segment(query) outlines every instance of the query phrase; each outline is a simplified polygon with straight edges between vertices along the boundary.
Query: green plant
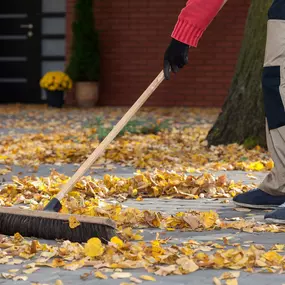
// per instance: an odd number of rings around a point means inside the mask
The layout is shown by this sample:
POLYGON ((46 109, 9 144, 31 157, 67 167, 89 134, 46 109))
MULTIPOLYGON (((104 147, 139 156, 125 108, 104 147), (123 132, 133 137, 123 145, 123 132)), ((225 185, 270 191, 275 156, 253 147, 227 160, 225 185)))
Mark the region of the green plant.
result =
POLYGON ((93 2, 92 0, 77 0, 75 7, 75 19, 72 26, 73 34, 72 51, 70 61, 66 71, 73 81, 79 82, 80 81, 99 81, 100 67, 99 40, 98 34, 94 27, 93 2))
MULTIPOLYGON (((159 133, 159 132, 170 128, 168 119, 159 123, 153 120, 147 119, 149 120, 133 120, 128 123, 127 124, 119 134, 120 137, 126 133, 135 134, 155 134, 159 133)), ((104 120, 100 117, 96 117, 94 122, 88 124, 86 127, 94 127, 98 130, 97 131, 95 136, 101 141, 107 136, 112 129, 112 127, 108 127, 104 126, 104 120)))

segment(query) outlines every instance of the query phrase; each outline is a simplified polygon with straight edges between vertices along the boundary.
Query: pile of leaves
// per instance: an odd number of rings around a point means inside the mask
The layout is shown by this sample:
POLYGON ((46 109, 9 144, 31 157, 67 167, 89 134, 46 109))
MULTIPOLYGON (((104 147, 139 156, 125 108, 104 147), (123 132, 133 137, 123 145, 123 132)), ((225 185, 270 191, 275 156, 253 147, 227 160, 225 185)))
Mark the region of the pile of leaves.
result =
MULTIPOLYGON (((205 197, 210 198, 228 198, 248 190, 251 187, 240 184, 236 184, 232 181, 227 181, 225 176, 221 176, 217 178, 210 174, 205 174, 199 177, 180 175, 174 172, 165 172, 157 171, 154 173, 138 173, 132 178, 122 178, 106 175, 103 180, 97 179, 90 177, 84 177, 62 201, 63 207, 62 212, 66 213, 82 215, 106 217, 113 219, 117 224, 120 230, 127 228, 143 228, 152 227, 172 231, 177 229, 183 231, 195 231, 229 229, 236 229, 248 232, 285 232, 285 226, 279 226, 259 224, 254 221, 249 221, 241 219, 233 221, 224 221, 219 218, 218 214, 212 211, 208 212, 191 211, 187 212, 181 212, 171 216, 158 212, 125 207, 119 202, 131 198, 135 198, 140 201, 145 198, 152 197, 159 197, 191 199, 196 199, 205 197), (118 201, 114 203, 114 199, 118 201)), ((24 204, 34 210, 42 210, 52 197, 59 192, 60 186, 68 181, 69 177, 53 171, 50 177, 28 177, 22 178, 14 177, 14 182, 4 186, 0 193, 0 205, 10 207, 16 205, 20 206, 24 204)))
MULTIPOLYGON (((226 175, 222 175, 216 178, 213 174, 205 173, 199 176, 180 174, 173 171, 164 171, 156 170, 152 172, 136 172, 134 176, 130 178, 119 177, 106 174, 103 179, 97 179, 90 176, 84 177, 77 183, 69 194, 69 200, 72 199, 77 202, 80 208, 93 199, 103 199, 114 198, 120 201, 129 198, 135 198, 138 200, 145 198, 165 198, 169 199, 174 198, 190 199, 207 198, 230 198, 247 191, 255 185, 244 185, 240 182, 235 182, 231 180, 227 180, 226 175)), ((68 176, 59 173, 53 170, 49 177, 45 177, 27 176, 23 178, 13 176, 13 183, 4 184, 0 192, 0 203, 7 206, 24 203, 29 204, 42 204, 60 191, 60 187, 69 180, 68 176)))

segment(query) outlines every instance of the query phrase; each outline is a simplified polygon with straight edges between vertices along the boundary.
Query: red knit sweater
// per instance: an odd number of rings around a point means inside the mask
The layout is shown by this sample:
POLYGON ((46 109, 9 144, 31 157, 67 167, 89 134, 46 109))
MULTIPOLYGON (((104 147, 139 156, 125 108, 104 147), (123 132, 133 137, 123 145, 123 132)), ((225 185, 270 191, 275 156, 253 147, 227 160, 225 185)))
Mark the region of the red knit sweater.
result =
POLYGON ((186 7, 182 11, 180 15, 177 23, 172 34, 172 38, 189 45, 193 47, 196 47, 200 38, 201 38, 203 33, 215 17, 223 5, 227 0, 188 0, 186 7))

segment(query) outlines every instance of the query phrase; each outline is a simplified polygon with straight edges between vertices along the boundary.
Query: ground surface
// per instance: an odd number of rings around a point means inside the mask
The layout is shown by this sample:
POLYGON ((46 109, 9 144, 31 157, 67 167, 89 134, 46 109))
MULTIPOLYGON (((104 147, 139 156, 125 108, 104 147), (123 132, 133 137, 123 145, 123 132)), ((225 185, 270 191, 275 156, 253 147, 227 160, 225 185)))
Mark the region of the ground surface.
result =
MULTIPOLYGON (((237 212, 232 203, 221 203, 222 200, 216 199, 183 200, 179 199, 163 199, 151 198, 138 201, 130 199, 122 203, 126 207, 133 207, 143 210, 149 210, 158 211, 170 215, 179 212, 186 212, 190 210, 206 211, 213 210, 217 212, 221 218, 225 218, 242 217, 246 219, 254 219, 261 222, 265 211, 237 212)), ((196 232, 186 232, 174 231, 168 232, 157 229, 145 229, 143 233, 145 242, 154 240, 158 232, 162 233, 164 238, 171 237, 169 244, 174 244, 179 245, 188 240, 194 240, 200 242, 212 242, 223 243, 222 237, 227 237, 233 243, 239 243, 246 248, 252 243, 264 245, 266 249, 270 249, 274 244, 285 244, 285 233, 253 233, 241 232, 234 230, 227 230, 196 232)), ((82 268, 75 271, 68 271, 57 268, 41 268, 40 270, 30 275, 28 281, 14 281, 0 278, 0 284, 29 284, 33 283, 48 284, 55 284, 56 280, 60 280, 65 284, 120 284, 124 282, 132 283, 128 279, 116 280, 111 279, 105 280, 90 278, 84 281, 80 279, 80 275, 91 271, 93 268, 82 268)), ((163 277, 155 276, 157 282, 143 282, 153 284, 190 284, 194 285, 207 284, 213 284, 213 278, 221 276, 222 273, 230 270, 210 270, 200 270, 188 275, 163 277)), ((12 166, 12 171, 0 177, 5 183, 9 183, 14 175, 21 177, 34 175, 39 176, 48 176, 51 168, 55 169, 59 172, 71 176, 77 168, 79 166, 71 163, 61 165, 41 164, 37 170, 30 167, 12 166)), ((267 274, 242 272, 238 280, 238 284, 243 285, 253 284, 266 285, 280 285, 285 283, 285 274, 267 274)), ((26 127, 18 127, 19 124, 14 124, 14 129, 11 120, 15 120, 14 115, 6 115, 3 110, 1 117, 2 128, 1 133, 4 137, 8 134, 28 134, 40 132, 36 128, 26 127)), ((221 171, 215 172, 215 176, 226 174, 229 180, 242 181, 244 184, 259 183, 267 173, 265 172, 254 172, 253 175, 258 179, 253 181, 247 176, 247 172, 241 171, 221 171)), ((135 167, 123 167, 117 164, 115 169, 109 170, 97 168, 91 175, 97 178, 102 178, 106 173, 122 177, 132 177, 135 171, 135 167)), ((7 272, 11 269, 21 269, 23 265, 5 265, 0 265, 0 273, 7 272)), ((147 273, 141 269, 135 270, 125 270, 136 277, 147 273)), ((30 263, 33 261, 30 260, 24 263, 30 263)), ((41 243, 47 242, 40 240, 41 243)))

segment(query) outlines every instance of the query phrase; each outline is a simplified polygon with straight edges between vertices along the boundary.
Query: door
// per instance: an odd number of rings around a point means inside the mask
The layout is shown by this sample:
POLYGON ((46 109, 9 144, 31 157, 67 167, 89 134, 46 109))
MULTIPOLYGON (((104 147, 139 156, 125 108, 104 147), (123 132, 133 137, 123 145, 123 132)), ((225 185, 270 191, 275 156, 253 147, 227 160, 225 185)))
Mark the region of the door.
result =
POLYGON ((0 0, 0 103, 14 103, 18 102, 25 103, 38 103, 42 102, 39 82, 41 75, 41 0, 10 0, 6 1, 0 0))

